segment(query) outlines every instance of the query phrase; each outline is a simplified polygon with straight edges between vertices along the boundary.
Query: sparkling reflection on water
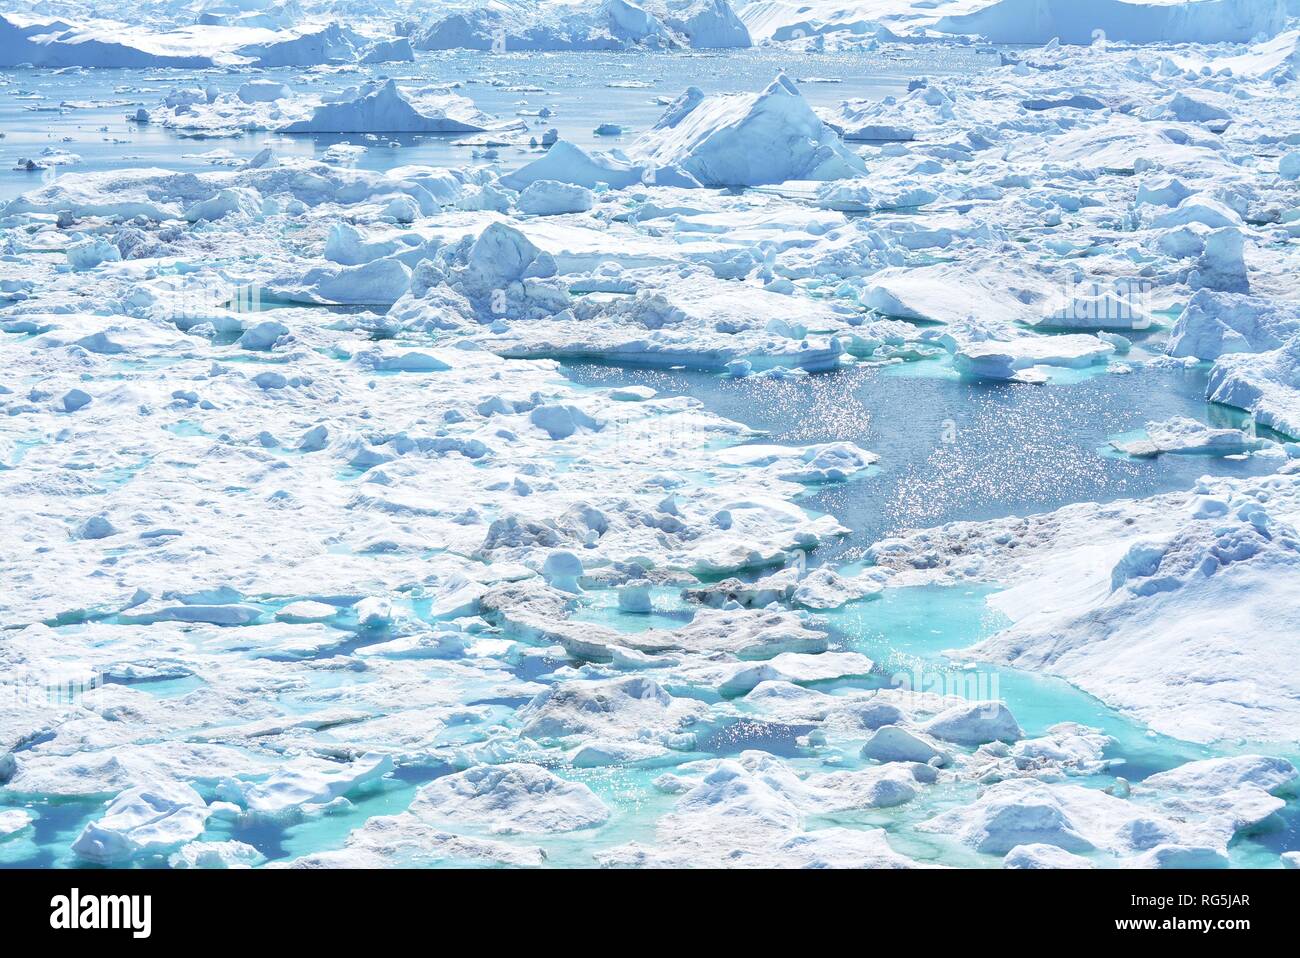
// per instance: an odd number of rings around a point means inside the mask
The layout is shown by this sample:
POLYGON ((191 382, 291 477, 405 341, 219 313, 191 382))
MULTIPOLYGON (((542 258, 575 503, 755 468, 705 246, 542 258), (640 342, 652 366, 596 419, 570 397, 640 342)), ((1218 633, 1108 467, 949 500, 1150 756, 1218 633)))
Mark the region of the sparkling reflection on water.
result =
POLYGON ((1041 513, 1075 502, 1140 498, 1191 487, 1201 475, 1260 475, 1277 467, 1274 459, 1225 460, 1194 456, 1165 456, 1152 460, 1133 460, 1099 453, 1111 437, 1178 414, 1219 426, 1240 425, 1241 413, 1204 402, 1206 371, 1201 368, 1140 367, 1130 375, 1101 374, 1050 386, 971 382, 940 376, 899 374, 899 367, 849 367, 836 372, 789 379, 730 379, 698 371, 624 368, 584 363, 565 365, 567 376, 585 385, 643 384, 669 395, 691 395, 712 411, 770 434, 761 440, 795 444, 850 440, 880 455, 879 473, 861 481, 812 489, 802 502, 809 508, 833 514, 854 531, 851 536, 818 549, 818 558, 849 562, 876 540, 906 530, 961 520, 1041 513))

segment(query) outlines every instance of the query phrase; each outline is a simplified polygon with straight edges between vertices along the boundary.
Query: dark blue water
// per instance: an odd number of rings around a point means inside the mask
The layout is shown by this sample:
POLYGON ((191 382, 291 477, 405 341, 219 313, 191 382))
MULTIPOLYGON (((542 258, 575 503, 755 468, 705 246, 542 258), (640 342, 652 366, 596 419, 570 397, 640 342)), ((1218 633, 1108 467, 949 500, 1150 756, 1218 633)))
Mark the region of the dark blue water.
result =
POLYGON ((937 375, 914 375, 924 363, 908 369, 859 366, 790 380, 730 379, 703 372, 628 368, 584 363, 564 366, 573 381, 594 386, 632 383, 650 386, 664 395, 688 395, 700 399, 710 411, 768 433, 764 441, 798 444, 849 440, 880 455, 879 474, 858 481, 811 489, 802 504, 838 517, 854 534, 816 550, 818 560, 853 561, 876 540, 910 529, 929 527, 956 520, 979 520, 1044 512, 1075 502, 1140 498, 1191 487, 1202 474, 1251 476, 1275 470, 1276 459, 1227 460, 1196 456, 1164 456, 1147 461, 1102 454, 1109 438, 1179 414, 1218 426, 1239 426, 1241 413, 1205 402, 1205 369, 1139 367, 1130 375, 1100 374, 1077 381, 1038 386, 1013 383, 969 382, 937 375))

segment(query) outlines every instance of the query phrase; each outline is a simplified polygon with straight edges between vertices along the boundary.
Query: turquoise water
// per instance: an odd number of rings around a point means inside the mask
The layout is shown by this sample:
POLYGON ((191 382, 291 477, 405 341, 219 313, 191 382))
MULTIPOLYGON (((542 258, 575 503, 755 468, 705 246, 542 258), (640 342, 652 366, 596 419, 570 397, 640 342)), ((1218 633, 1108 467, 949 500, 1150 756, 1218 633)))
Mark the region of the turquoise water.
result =
MULTIPOLYGON (((984 603, 992 588, 922 586, 887 590, 879 598, 855 603, 822 615, 832 634, 834 649, 865 653, 876 665, 866 680, 837 680, 812 686, 827 693, 867 687, 943 692, 978 701, 1006 701, 1028 738, 1044 735, 1053 726, 1068 721, 1099 729, 1114 740, 1103 755, 1111 764, 1107 772, 1071 779, 1075 783, 1103 789, 1116 784, 1119 776, 1132 783, 1187 762, 1244 751, 1260 751, 1300 761, 1300 751, 1272 746, 1207 747, 1158 735, 1063 680, 980 662, 973 669, 953 663, 945 653, 964 649, 996 633, 1010 623, 984 603)), ((968 867, 997 867, 1001 859, 977 854, 941 836, 913 831, 915 825, 974 797, 978 786, 969 783, 930 785, 918 799, 900 807, 812 817, 807 827, 839 825, 887 828, 894 848, 921 860, 968 867)), ((842 742, 836 750, 803 747, 795 740, 810 727, 739 722, 706 740, 700 747, 716 756, 734 755, 747 748, 760 748, 779 756, 801 772, 826 772, 828 758, 834 756, 834 768, 858 768, 867 764, 856 754, 860 741, 842 742)), ((1278 853, 1300 847, 1300 801, 1293 796, 1283 810, 1247 834, 1241 834, 1228 848, 1233 865, 1278 868, 1278 853)), ((636 630, 647 617, 619 612, 609 601, 593 601, 582 617, 617 629, 636 630)))
POLYGON ((1209 749, 1154 734, 1066 682, 1052 677, 979 663, 973 669, 953 664, 944 653, 964 649, 996 633, 1011 623, 984 603, 994 589, 925 586, 886 590, 878 600, 850 605, 827 615, 828 621, 845 636, 844 647, 870 656, 893 686, 922 689, 924 682, 937 691, 952 691, 965 697, 1006 701, 1028 737, 1041 736, 1059 722, 1075 722, 1097 728, 1117 740, 1107 757, 1124 760, 1125 768, 1116 770, 1131 781, 1212 754, 1209 749))
MULTIPOLYGON (((712 411, 767 433, 756 442, 807 443, 849 439, 882 456, 876 473, 859 481, 809 490, 802 501, 810 509, 831 513, 852 529, 852 535, 813 550, 812 561, 855 565, 869 546, 886 535, 960 519, 983 519, 1047 511, 1074 502, 1136 498, 1188 488, 1202 475, 1248 475, 1272 472, 1277 460, 1175 457, 1141 460, 1103 454, 1107 439, 1178 414, 1221 427, 1240 427, 1240 412, 1204 402, 1205 369, 1137 366, 1130 375, 1094 374, 1042 386, 962 381, 931 361, 883 368, 859 367, 785 381, 728 378, 684 369, 617 368, 599 364, 567 364, 563 371, 575 382, 591 386, 631 383, 650 386, 664 395, 693 395, 712 411)), ((985 664, 955 664, 946 653, 970 647, 1010 624, 985 602, 993 588, 917 587, 886 590, 878 599, 854 603, 824 615, 839 649, 861 652, 877 663, 871 679, 818 685, 824 692, 861 685, 926 689, 982 700, 1003 699, 1031 738, 1061 722, 1075 722, 1098 729, 1114 739, 1104 756, 1113 763, 1108 773, 1078 780, 1101 789, 1120 776, 1132 782, 1178 765, 1218 754, 1256 750, 1300 760, 1300 749, 1272 745, 1208 747, 1160 736, 1061 679, 985 664)), ((880 825, 890 830, 893 847, 920 859, 973 867, 998 863, 935 836, 915 833, 911 826, 973 796, 970 787, 940 786, 902 808, 832 817, 831 824, 880 825)), ((1277 867, 1277 852, 1300 846, 1300 804, 1293 797, 1284 811, 1230 845, 1232 862, 1245 867, 1277 867)), ((619 613, 611 600, 588 601, 580 616, 622 629, 637 629, 646 617, 619 613)), ((810 753, 759 744, 798 765, 817 766, 810 753)), ((675 605, 656 598, 655 616, 682 615, 675 605)), ((857 757, 846 753, 843 767, 852 767, 857 757)))

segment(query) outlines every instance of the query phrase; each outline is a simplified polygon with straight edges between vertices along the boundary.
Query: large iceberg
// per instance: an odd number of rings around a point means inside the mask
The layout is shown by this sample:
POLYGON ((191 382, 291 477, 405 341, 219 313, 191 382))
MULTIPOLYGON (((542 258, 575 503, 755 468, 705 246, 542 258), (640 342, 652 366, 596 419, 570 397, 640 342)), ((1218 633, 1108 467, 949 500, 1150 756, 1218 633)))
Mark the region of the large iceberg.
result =
POLYGON ((657 164, 679 166, 705 186, 751 186, 795 180, 832 180, 865 173, 865 164, 841 143, 839 138, 808 105, 792 81, 781 74, 760 93, 707 96, 697 88, 690 88, 669 106, 657 123, 630 147, 632 155, 657 164))
POLYGON ((463 98, 453 96, 427 107, 429 112, 422 112, 398 87, 395 80, 390 79, 382 83, 377 81, 361 86, 350 99, 326 103, 316 107, 311 117, 288 124, 280 129, 285 133, 460 133, 481 131, 485 126, 450 115, 448 111, 469 106, 472 114, 472 106, 463 98))
POLYGON ((1300 562, 1300 540, 1292 523, 1300 493, 1292 476, 1275 476, 1253 481, 1203 480, 1192 492, 1109 505, 1077 504, 1047 515, 974 524, 960 523, 875 545, 876 561, 900 570, 930 565, 929 571, 905 573, 912 579, 1000 580, 1009 587, 989 600, 1014 624, 971 650, 971 656, 1059 674, 1103 700, 1136 715, 1156 730, 1182 739, 1206 742, 1235 737, 1259 741, 1291 740, 1300 728, 1297 677, 1283 662, 1287 648, 1276 637, 1298 634, 1293 594, 1300 562))

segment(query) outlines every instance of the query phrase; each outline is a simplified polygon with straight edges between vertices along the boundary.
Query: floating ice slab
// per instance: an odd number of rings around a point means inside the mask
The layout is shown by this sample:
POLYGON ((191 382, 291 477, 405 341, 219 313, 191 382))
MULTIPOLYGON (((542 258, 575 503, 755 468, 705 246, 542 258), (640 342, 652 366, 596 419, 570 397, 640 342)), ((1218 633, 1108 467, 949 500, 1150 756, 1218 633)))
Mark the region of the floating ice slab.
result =
POLYGON ((1268 441, 1251 436, 1239 429, 1215 429, 1189 419, 1180 417, 1162 422, 1147 424, 1145 439, 1113 440, 1112 445, 1121 452, 1138 457, 1149 457, 1164 454, 1176 454, 1222 456, 1234 456, 1258 450, 1268 445, 1268 441))
POLYGON ((129 789, 112 801, 103 817, 87 826, 73 844, 72 849, 79 857, 98 863, 114 863, 166 851, 201 834, 210 811, 201 797, 192 787, 178 783, 162 783, 129 789))

